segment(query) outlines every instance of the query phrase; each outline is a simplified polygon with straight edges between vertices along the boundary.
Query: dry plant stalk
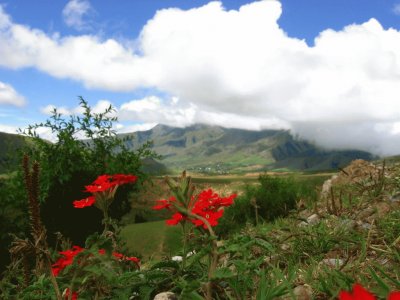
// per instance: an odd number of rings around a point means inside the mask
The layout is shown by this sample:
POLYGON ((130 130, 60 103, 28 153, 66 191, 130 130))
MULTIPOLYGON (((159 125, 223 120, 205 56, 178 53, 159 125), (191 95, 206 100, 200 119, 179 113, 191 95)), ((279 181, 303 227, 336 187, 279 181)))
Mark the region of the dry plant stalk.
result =
POLYGON ((27 240, 17 239, 14 241, 10 250, 12 257, 22 257, 24 273, 24 284, 29 286, 30 276, 30 271, 29 258, 33 256, 35 260, 35 271, 38 275, 48 273, 58 300, 62 300, 62 296, 52 270, 51 264, 51 260, 46 237, 46 230, 41 221, 40 216, 39 193, 39 163, 35 161, 33 164, 32 171, 30 170, 29 161, 29 156, 25 154, 23 158, 23 167, 25 183, 28 199, 32 241, 27 240))

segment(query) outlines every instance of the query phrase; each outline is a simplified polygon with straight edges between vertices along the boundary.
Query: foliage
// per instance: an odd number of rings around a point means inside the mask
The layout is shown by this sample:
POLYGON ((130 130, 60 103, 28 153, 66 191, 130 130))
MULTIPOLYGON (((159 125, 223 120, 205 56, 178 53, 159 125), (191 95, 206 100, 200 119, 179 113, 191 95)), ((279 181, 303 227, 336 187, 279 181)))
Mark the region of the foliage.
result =
MULTIPOLYGON (((95 179, 98 174, 132 173, 140 175, 141 180, 145 180, 145 175, 140 171, 142 159, 156 156, 150 149, 150 142, 146 143, 136 151, 129 151, 125 144, 131 137, 127 136, 124 140, 118 138, 112 124, 118 119, 112 115, 114 110, 111 105, 103 113, 95 113, 84 99, 80 97, 80 106, 83 112, 82 116, 72 115, 67 119, 54 109, 50 118, 43 123, 31 125, 26 129, 20 131, 25 135, 33 138, 34 147, 28 149, 32 158, 40 162, 42 179, 41 186, 43 193, 41 198, 43 221, 50 233, 49 238, 54 241, 54 232, 60 232, 77 243, 82 243, 87 235, 100 229, 101 213, 93 209, 83 212, 74 210, 71 204, 71 200, 83 198, 82 188, 87 182, 95 179), (36 132, 44 128, 50 130, 57 139, 54 144, 40 138, 36 132)), ((135 189, 130 187, 122 187, 116 195, 117 200, 111 206, 110 215, 119 219, 130 210, 130 206, 128 194, 135 189)))
MULTIPOLYGON (((338 216, 324 209, 326 203, 314 203, 310 200, 308 207, 287 212, 282 216, 254 226, 248 223, 238 231, 229 228, 224 240, 213 231, 216 220, 221 225, 229 215, 229 210, 238 204, 239 197, 234 202, 208 191, 195 194, 189 176, 182 176, 180 180, 170 179, 169 183, 174 197, 158 201, 155 208, 164 209, 172 215, 180 214, 179 218, 173 217, 166 221, 171 225, 181 224, 183 231, 183 249, 175 253, 181 255, 172 258, 168 255, 140 262, 140 269, 137 257, 129 257, 132 253, 125 251, 118 237, 118 226, 110 220, 110 226, 101 234, 93 234, 87 237, 84 248, 72 247, 66 241, 60 243, 62 252, 49 249, 53 270, 62 266, 62 270, 57 271, 56 281, 62 295, 59 299, 152 299, 158 292, 172 291, 181 299, 286 299, 300 299, 298 291, 307 292, 304 298, 309 299, 377 299, 398 299, 400 287, 399 217, 398 202, 378 197, 365 198, 363 202, 371 212, 376 211, 370 207, 391 201, 393 210, 379 219, 365 219, 362 215, 367 211, 356 201, 342 207, 338 216), (312 213, 318 216, 315 222, 307 219, 312 213), (222 206, 229 206, 223 213, 219 212, 222 206), (200 222, 195 222, 200 215, 200 222)), ((23 260, 16 260, 9 266, 4 278, 0 283, 0 299, 50 299, 55 297, 56 288, 50 274, 39 273, 35 266, 27 278, 23 260)), ((87 190, 98 193, 107 177, 100 176, 87 190), (101 186, 94 186, 101 181, 101 186)), ((305 192, 294 182, 297 197, 308 195, 311 200, 315 192, 305 192)), ((112 196, 114 187, 111 180, 105 194, 99 195, 96 201, 102 201, 102 196, 112 196)), ((134 243, 147 243, 144 239, 132 240, 128 230, 122 235, 134 243)), ((269 186, 279 197, 278 188, 269 182, 262 187, 269 186)), ((254 222, 255 215, 251 215, 254 204, 249 212, 249 220, 254 222)), ((76 207, 87 206, 85 202, 78 201, 76 207)), ((75 209, 86 213, 91 208, 75 209)), ((103 213, 103 221, 107 219, 109 213, 103 213)), ((256 197, 257 186, 251 195, 256 197)), ((140 229, 146 231, 145 222, 140 229)))
MULTIPOLYGON (((41 192, 40 196, 42 219, 48 231, 48 239, 53 245, 56 239, 55 232, 60 232, 76 243, 82 244, 85 240, 86 236, 101 229, 102 214, 94 208, 89 208, 84 212, 75 210, 70 201, 85 197, 82 187, 100 174, 131 173, 140 175, 140 181, 146 180, 146 175, 141 170, 142 161, 147 158, 158 157, 150 150, 151 142, 146 143, 136 151, 129 150, 125 145, 132 138, 128 135, 123 139, 118 138, 113 128, 113 123, 118 120, 112 116, 113 110, 111 106, 101 113, 94 113, 86 101, 80 97, 81 115, 65 117, 54 109, 51 116, 46 122, 32 125, 20 132, 28 137, 29 143, 21 144, 27 146, 14 152, 16 160, 21 163, 23 154, 28 153, 32 159, 40 163, 41 183, 41 192), (54 143, 44 140, 39 137, 38 133, 44 130, 50 130, 57 139, 54 143)), ((15 234, 22 237, 28 226, 28 217, 25 205, 27 200, 23 184, 23 173, 19 167, 18 171, 0 180, 0 197, 1 201, 0 220, 1 229, 0 238, 0 271, 8 261, 7 248, 11 241, 10 233, 15 234)), ((129 195, 141 188, 140 184, 133 186, 122 186, 116 195, 117 200, 111 206, 110 215, 119 219, 129 211, 131 200, 129 195)))
POLYGON ((10 262, 9 257, 8 248, 12 240, 12 234, 15 234, 19 236, 24 236, 27 231, 29 218, 24 201, 26 201, 26 196, 24 193, 24 189, 22 173, 18 173, 10 176, 6 179, 0 179, 0 200, 1 198, 0 213, 0 272, 4 270, 5 266, 10 262))
POLYGON ((222 220, 221 224, 217 229, 218 233, 225 234, 235 229, 242 228, 248 222, 256 224, 262 221, 271 221, 279 217, 287 216, 291 210, 295 208, 297 199, 301 197, 305 190, 301 189, 302 185, 291 178, 275 177, 265 174, 258 177, 259 185, 247 185, 243 194, 235 202, 232 206, 226 209, 226 217, 222 220))

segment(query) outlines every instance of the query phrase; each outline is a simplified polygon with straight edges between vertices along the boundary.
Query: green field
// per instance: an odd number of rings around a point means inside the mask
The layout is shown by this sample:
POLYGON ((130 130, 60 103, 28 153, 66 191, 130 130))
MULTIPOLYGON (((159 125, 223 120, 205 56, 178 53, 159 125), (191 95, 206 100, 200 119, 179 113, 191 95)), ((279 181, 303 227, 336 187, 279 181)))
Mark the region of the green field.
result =
POLYGON ((126 242, 126 244, 130 251, 141 256, 142 257, 147 259, 152 258, 160 258, 164 256, 172 256, 177 255, 179 250, 182 249, 181 234, 181 226, 169 226, 165 224, 165 221, 157 221, 155 222, 150 222, 126 225, 121 231, 121 236, 126 242))
MULTIPOLYGON (((131 224, 126 225, 121 232, 121 236, 126 242, 127 246, 131 252, 147 258, 159 258, 163 256, 176 256, 181 248, 181 226, 167 226, 164 221, 152 221, 143 223, 131 224)), ((193 182, 197 188, 196 191, 200 191, 207 188, 211 188, 219 194, 226 195, 236 192, 240 194, 244 189, 247 184, 253 185, 258 183, 258 176, 246 176, 227 175, 223 176, 193 176, 193 182)), ((332 175, 331 173, 311 174, 305 174, 293 173, 282 173, 277 176, 294 176, 297 182, 303 182, 303 187, 312 191, 316 187, 321 186, 324 181, 332 175)), ((152 194, 139 196, 147 198, 145 206, 149 209, 153 206, 155 200, 166 198, 169 194, 168 189, 164 181, 159 177, 155 177, 155 185, 150 186, 152 194)), ((165 219, 166 215, 160 216, 158 216, 165 219)))

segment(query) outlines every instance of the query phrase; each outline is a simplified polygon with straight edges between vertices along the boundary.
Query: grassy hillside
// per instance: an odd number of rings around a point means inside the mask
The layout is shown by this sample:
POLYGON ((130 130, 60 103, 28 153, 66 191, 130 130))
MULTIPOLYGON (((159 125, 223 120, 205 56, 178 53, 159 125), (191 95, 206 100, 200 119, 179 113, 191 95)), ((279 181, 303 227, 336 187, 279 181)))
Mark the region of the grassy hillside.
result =
POLYGON ((169 256, 177 255, 182 246, 181 230, 180 226, 166 226, 164 221, 158 221, 154 222, 148 222, 128 225, 121 230, 121 237, 126 241, 126 245, 130 251, 138 255, 147 259, 154 258, 160 258, 166 255, 169 256))
POLYGON ((17 168, 19 163, 17 159, 17 151, 23 147, 32 145, 31 141, 27 138, 23 136, 15 134, 11 134, 2 132, 0 132, 0 174, 6 172, 13 171, 17 168))
MULTIPOLYGON (((376 158, 369 153, 355 150, 329 151, 320 148, 306 141, 295 139, 288 131, 280 130, 272 130, 252 131, 197 124, 186 128, 178 128, 162 125, 158 125, 151 130, 119 135, 122 139, 128 135, 133 136, 133 140, 127 140, 126 145, 132 149, 136 149, 149 140, 153 141, 153 150, 162 156, 162 161, 150 160, 144 162, 144 170, 152 174, 178 173, 185 169, 195 172, 210 174, 222 174, 256 172, 261 172, 267 170, 278 170, 282 171, 301 170, 313 171, 328 170, 335 170, 346 165, 351 161, 359 158, 369 160, 376 158)), ((14 170, 17 164, 14 154, 16 150, 30 143, 29 139, 15 134, 0 133, 0 174, 8 168, 14 170)))
MULTIPOLYGON (((149 210, 154 214, 147 213, 148 220, 159 220, 135 224, 129 224, 124 226, 121 232, 121 237, 126 241, 126 245, 130 251, 143 257, 152 258, 159 258, 163 256, 171 256, 178 255, 181 248, 181 230, 180 226, 166 226, 164 219, 169 218, 170 212, 151 210, 151 207, 155 204, 155 200, 169 198, 170 192, 164 179, 159 178, 155 178, 152 185, 146 186, 140 195, 133 200, 133 215, 140 210, 149 210)), ((246 185, 259 185, 258 176, 239 176, 235 175, 213 176, 198 176, 194 175, 192 181, 196 187, 196 192, 211 188, 220 195, 228 195, 234 193, 242 195, 246 185)), ((308 189, 313 190, 321 186, 325 180, 331 177, 333 173, 302 174, 286 173, 288 174, 280 173, 275 176, 284 177, 290 177, 294 178, 296 183, 303 187, 302 189, 308 189)), ((134 222, 134 218, 125 221, 125 223, 134 222)))
MULTIPOLYGON (((133 133, 134 139, 127 142, 127 146, 135 148, 149 139, 154 142, 153 149, 163 157, 162 163, 169 168, 178 172, 184 169, 202 173, 225 174, 233 172, 252 172, 281 169, 288 170, 307 170, 311 171, 336 169, 344 166, 354 159, 360 158, 371 161, 375 157, 367 152, 353 150, 341 151, 328 151, 320 148, 306 141, 295 139, 288 131, 280 130, 271 130, 253 131, 237 129, 232 129, 215 126, 202 125, 198 124, 184 128, 176 128, 163 125, 159 125, 148 131, 133 133)), ((123 137, 127 135, 119 135, 123 137)))
MULTIPOLYGON (((382 299, 387 299, 388 292, 400 289, 399 257, 400 227, 395 225, 400 222, 400 199, 389 195, 397 192, 399 187, 393 180, 399 170, 391 171, 383 179, 380 165, 376 166, 358 161, 339 173, 337 179, 331 182, 335 193, 329 196, 327 202, 324 197, 308 199, 301 197, 297 200, 297 208, 286 217, 281 217, 269 222, 261 222, 256 226, 250 223, 244 224, 240 231, 231 232, 224 239, 219 241, 218 250, 221 254, 219 263, 225 277, 215 283, 223 290, 227 284, 235 296, 229 297, 221 296, 221 299, 255 299, 264 281, 267 283, 269 293, 281 293, 282 298, 270 296, 265 299, 337 299, 340 290, 351 290, 353 283, 359 283, 382 299), (267 271, 267 275, 262 279, 255 277, 255 269, 267 271), (368 187, 370 192, 366 193, 364 187, 368 187)), ((131 225, 123 229, 123 237, 128 240, 128 247, 133 251, 152 258, 163 257, 166 261, 172 256, 180 254, 179 247, 174 248, 179 239, 179 230, 171 232, 175 227, 168 227, 162 221, 131 225)), ((310 190, 321 189, 322 183, 331 175, 325 173, 295 176, 298 184, 307 183, 306 188, 310 190)), ((212 185, 233 184, 238 177, 233 176, 213 177, 203 177, 193 179, 195 183, 212 185)), ((221 222, 231 217, 230 210, 235 208, 235 204, 228 208, 221 222)), ((153 260, 143 268, 151 268, 153 260)), ((242 209, 238 209, 238 214, 242 213, 242 209)), ((242 177, 249 182, 248 177, 242 177)))

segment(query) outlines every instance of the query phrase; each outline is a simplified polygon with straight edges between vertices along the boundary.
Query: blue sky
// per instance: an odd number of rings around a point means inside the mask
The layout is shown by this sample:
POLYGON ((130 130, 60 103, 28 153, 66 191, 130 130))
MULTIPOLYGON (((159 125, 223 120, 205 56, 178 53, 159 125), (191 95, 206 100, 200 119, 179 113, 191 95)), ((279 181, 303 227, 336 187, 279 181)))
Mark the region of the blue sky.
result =
MULTIPOLYGON (((257 130, 266 128, 287 129, 299 136, 328 148, 355 148, 385 155, 400 154, 400 0, 306 0, 224 1, 220 2, 175 0, 128 1, 82 0, 58 1, 46 0, 0 0, 0 131, 15 132, 16 128, 45 120, 53 106, 65 114, 78 113, 78 96, 83 96, 97 112, 110 104, 116 108, 120 122, 116 128, 121 132, 148 129, 158 123, 180 126, 202 123, 257 130)), ((49 134, 44 131, 42 135, 50 139, 49 134)))

